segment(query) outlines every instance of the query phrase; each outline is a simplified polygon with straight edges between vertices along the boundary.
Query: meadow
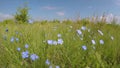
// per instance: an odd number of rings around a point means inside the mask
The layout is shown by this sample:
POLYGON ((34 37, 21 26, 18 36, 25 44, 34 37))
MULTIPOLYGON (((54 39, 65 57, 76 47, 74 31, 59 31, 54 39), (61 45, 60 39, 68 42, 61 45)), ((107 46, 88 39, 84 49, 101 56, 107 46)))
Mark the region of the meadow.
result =
POLYGON ((9 21, 7 22, 9 23, 1 22, 0 25, 0 68, 120 68, 120 30, 120 25, 112 24, 106 24, 106 22, 100 22, 96 23, 85 20, 82 20, 74 21, 67 20, 62 22, 61 23, 56 21, 48 21, 38 22, 31 24, 17 24, 13 22, 9 21))

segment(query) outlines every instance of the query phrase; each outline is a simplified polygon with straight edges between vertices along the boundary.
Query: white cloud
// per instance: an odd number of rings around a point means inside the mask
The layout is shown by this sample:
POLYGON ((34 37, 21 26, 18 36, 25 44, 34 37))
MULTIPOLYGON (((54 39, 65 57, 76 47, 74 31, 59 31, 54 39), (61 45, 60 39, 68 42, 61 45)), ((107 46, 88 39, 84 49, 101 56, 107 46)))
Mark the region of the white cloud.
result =
POLYGON ((14 17, 12 15, 0 13, 0 21, 2 21, 8 19, 12 19, 14 17))
POLYGON ((56 7, 50 6, 45 6, 41 8, 44 8, 42 9, 52 10, 56 9, 56 7))
POLYGON ((64 16, 66 14, 63 12, 56 12, 56 14, 60 16, 64 16))

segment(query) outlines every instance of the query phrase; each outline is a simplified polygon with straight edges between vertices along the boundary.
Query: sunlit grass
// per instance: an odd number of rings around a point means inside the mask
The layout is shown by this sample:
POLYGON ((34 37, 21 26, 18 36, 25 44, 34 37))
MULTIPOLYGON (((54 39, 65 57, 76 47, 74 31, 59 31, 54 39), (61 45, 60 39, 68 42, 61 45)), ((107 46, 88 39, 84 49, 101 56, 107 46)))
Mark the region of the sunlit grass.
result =
POLYGON ((119 62, 120 64, 120 52, 119 54, 120 46, 119 42, 120 38, 120 26, 118 25, 109 24, 101 23, 103 24, 97 23, 96 24, 91 22, 84 23, 83 21, 80 21, 72 23, 68 21, 67 22, 59 23, 54 22, 48 23, 50 22, 46 23, 22 24, 0 24, 0 67, 3 68, 49 68, 49 66, 52 66, 53 68, 57 67, 64 68, 110 68, 110 67, 114 68, 118 68, 120 67, 119 62), (61 37, 59 37, 63 40, 63 44, 61 46, 60 44, 54 45, 50 45, 46 42, 49 40, 53 40, 57 41, 59 39, 58 34, 61 34, 61 37), (29 53, 29 58, 22 58, 22 52, 26 51, 26 49, 29 53), (30 57, 31 54, 36 54, 39 58, 34 61, 31 60, 30 57), (77 34, 77 30, 81 30, 82 31, 82 35, 77 34), (50 63, 51 64, 46 64, 46 60, 48 59, 50 63), (11 43, 11 38, 14 37, 14 41, 12 42, 11 43), (102 43, 101 45, 100 40, 104 41, 104 43, 102 43), (25 46, 27 44, 29 45, 27 49, 25 46), (103 34, 102 36, 101 33, 97 30, 100 30, 103 34), (20 48, 20 51, 17 50, 17 48, 20 48), (92 41, 93 39, 95 42, 94 44, 92 41), (20 40, 16 41, 16 39, 17 38, 20 40), (88 28, 84 30, 84 27, 88 28), (8 29, 8 31, 5 30, 8 29), (83 27, 82 29, 80 28, 83 27), (110 38, 113 37, 112 39, 110 38))

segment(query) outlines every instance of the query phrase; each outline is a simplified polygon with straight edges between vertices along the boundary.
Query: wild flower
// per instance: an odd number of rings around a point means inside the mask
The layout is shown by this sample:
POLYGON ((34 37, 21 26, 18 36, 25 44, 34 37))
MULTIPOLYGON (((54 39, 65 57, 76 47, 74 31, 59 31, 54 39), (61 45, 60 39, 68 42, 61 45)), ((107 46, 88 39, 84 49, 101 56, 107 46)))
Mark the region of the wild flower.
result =
POLYGON ((99 30, 97 31, 101 34, 99 35, 103 35, 103 32, 99 30))
POLYGON ((63 43, 63 39, 58 39, 58 44, 62 45, 63 43))
POLYGON ((16 41, 20 41, 18 40, 20 39, 16 38, 15 37, 16 41))
POLYGON ((81 27, 82 30, 86 30, 86 27, 84 26, 81 27))
POLYGON ((47 40, 47 42, 49 45, 53 45, 53 40, 47 40))
POLYGON ((28 48, 30 46, 27 44, 25 44, 25 48, 28 48))
POLYGON ((32 24, 33 22, 34 21, 29 19, 28 22, 28 23, 32 24))
POLYGON ((53 41, 53 45, 57 45, 57 41, 53 41))
POLYGON ((27 51, 23 52, 22 51, 22 56, 23 60, 24 58, 28 58, 29 56, 29 52, 27 51))
POLYGON ((59 34, 56 36, 60 38, 61 36, 61 34, 59 34))
POLYGON ((114 38, 115 37, 111 36, 111 40, 114 40, 114 38))
POLYGON ((96 45, 94 44, 96 44, 95 40, 91 40, 92 44, 96 45))
POLYGON ((83 50, 87 50, 87 48, 84 44, 82 47, 83 50))
POLYGON ((48 65, 50 64, 50 61, 47 59, 45 63, 48 65))
POLYGON ((22 49, 18 47, 17 50, 18 51, 20 51, 22 49))
POLYGON ((88 29, 88 33, 89 32, 92 30, 88 29))
POLYGON ((56 68, 60 68, 60 66, 56 66, 56 68))
POLYGON ((14 37, 13 37, 9 40, 12 42, 14 42, 14 37))
POLYGON ((77 33, 80 35, 82 35, 82 31, 81 30, 77 30, 77 33))
POLYGON ((102 40, 98 41, 101 43, 99 44, 104 44, 104 41, 102 40))
POLYGON ((31 56, 30 54, 30 59, 34 61, 38 59, 39 58, 36 54, 32 54, 31 56))

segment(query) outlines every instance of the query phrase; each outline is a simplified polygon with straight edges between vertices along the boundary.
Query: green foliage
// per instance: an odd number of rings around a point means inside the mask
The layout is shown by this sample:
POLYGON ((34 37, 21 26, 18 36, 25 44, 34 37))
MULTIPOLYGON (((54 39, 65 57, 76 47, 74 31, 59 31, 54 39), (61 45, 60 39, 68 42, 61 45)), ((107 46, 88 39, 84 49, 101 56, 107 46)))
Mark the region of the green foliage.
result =
POLYGON ((16 22, 20 22, 18 23, 22 22, 23 23, 28 22, 29 17, 28 12, 29 8, 27 6, 23 6, 25 7, 19 8, 18 9, 14 17, 15 17, 16 22))

